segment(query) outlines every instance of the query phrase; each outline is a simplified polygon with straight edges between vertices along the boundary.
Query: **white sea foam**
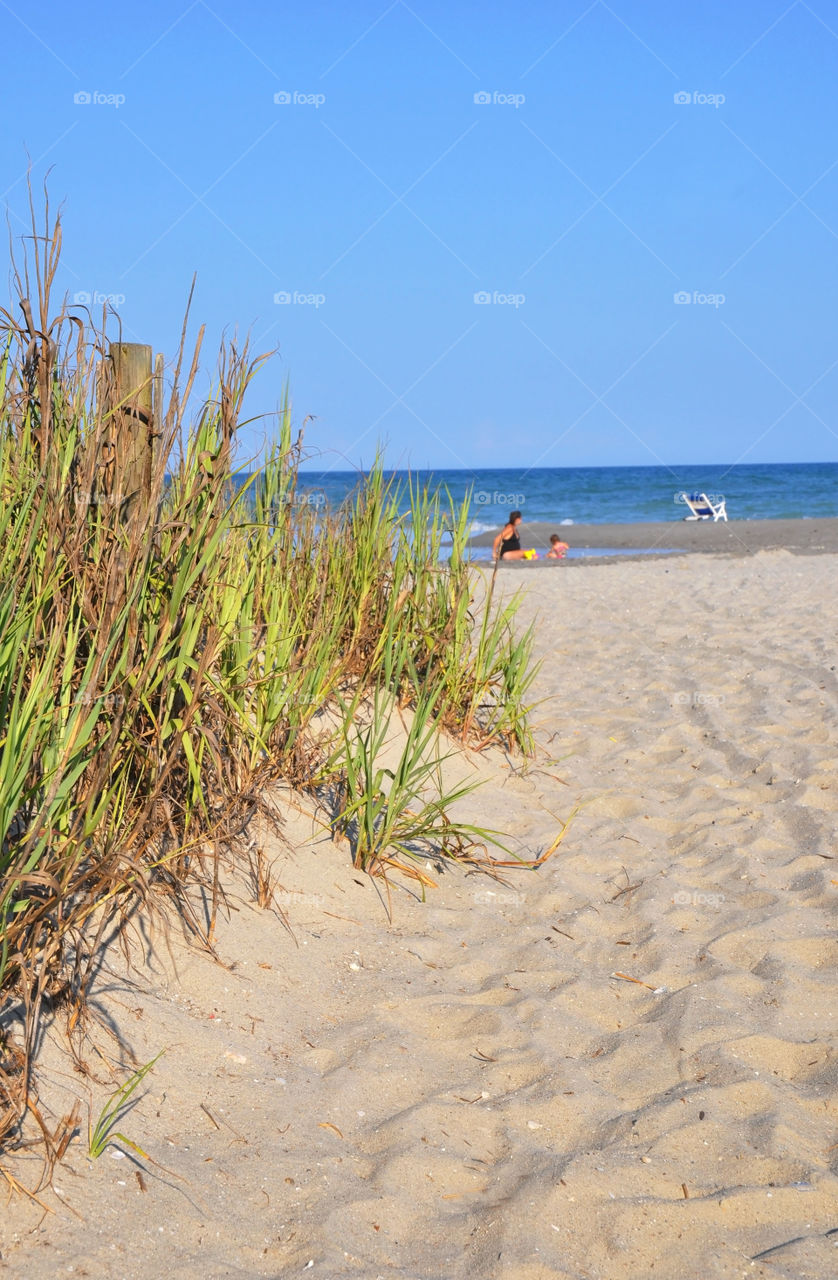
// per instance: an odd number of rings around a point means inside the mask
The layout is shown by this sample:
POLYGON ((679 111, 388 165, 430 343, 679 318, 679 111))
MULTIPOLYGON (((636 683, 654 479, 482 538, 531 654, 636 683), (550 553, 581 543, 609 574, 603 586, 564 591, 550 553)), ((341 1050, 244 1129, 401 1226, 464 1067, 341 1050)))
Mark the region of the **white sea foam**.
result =
POLYGON ((567 526, 574 524, 574 519, 566 518, 560 521, 560 525, 567 526))

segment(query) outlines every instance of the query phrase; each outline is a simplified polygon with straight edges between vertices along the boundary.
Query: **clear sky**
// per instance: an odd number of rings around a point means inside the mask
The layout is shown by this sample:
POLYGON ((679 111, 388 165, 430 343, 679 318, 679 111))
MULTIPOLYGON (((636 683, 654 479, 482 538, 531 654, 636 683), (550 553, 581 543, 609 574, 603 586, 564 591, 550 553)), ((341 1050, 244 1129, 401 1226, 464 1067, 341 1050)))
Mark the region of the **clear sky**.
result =
MULTIPOLYGON (((15 236, 24 230, 26 155, 38 186, 49 166, 51 198, 64 201, 65 252, 60 284, 69 296, 114 294, 126 337, 174 354, 192 273, 199 275, 192 317, 208 325, 208 362, 221 331, 251 333, 257 350, 280 349, 249 398, 249 412, 272 411, 288 378, 297 422, 312 414, 305 438, 327 467, 369 463, 380 439, 393 466, 530 466, 835 460, 838 456, 835 284, 838 259, 838 1, 584 0, 511 5, 489 0, 310 0, 304 3, 147 0, 145 5, 0 1, 4 119, 0 184, 15 236)), ((258 450, 266 426, 247 427, 247 447, 258 450)))

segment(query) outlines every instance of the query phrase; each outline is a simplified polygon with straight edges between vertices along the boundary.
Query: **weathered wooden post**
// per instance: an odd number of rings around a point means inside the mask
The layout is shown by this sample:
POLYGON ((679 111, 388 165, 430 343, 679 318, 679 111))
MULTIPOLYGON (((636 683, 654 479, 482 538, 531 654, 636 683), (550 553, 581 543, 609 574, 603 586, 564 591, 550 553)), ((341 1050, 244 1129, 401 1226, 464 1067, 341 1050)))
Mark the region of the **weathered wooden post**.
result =
POLYGON ((148 507, 151 495, 154 431, 152 360, 152 347, 144 344, 115 342, 110 344, 109 353, 112 373, 113 443, 112 469, 108 479, 108 499, 118 506, 122 520, 129 524, 148 507))
POLYGON ((152 452, 153 457, 156 461, 159 440, 162 435, 162 427, 164 416, 163 406, 165 361, 162 353, 158 353, 155 358, 154 365, 153 414, 153 424, 154 438, 152 452))

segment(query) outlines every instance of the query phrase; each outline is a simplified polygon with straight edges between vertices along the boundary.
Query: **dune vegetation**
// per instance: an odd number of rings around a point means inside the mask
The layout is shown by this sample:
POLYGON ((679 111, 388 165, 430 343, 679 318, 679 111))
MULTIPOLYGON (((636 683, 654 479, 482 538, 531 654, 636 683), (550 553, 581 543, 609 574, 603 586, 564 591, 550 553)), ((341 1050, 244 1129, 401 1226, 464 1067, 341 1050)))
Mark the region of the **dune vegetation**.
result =
POLYGON ((270 901, 270 869, 249 865, 241 837, 257 813, 282 818, 277 784, 311 795, 349 851, 348 862, 374 875, 407 874, 424 892, 426 852, 492 867, 490 834, 451 815, 463 788, 446 791, 439 760, 456 745, 478 749, 497 742, 526 753, 531 745, 526 699, 532 676, 529 633, 515 631, 515 601, 498 606, 489 583, 467 563, 469 510, 410 482, 400 489, 379 463, 338 510, 312 499, 299 475, 304 448, 286 399, 262 464, 234 475, 244 398, 268 357, 222 342, 211 397, 193 413, 204 331, 188 349, 185 335, 154 394, 154 418, 135 427, 153 436, 143 492, 123 492, 118 433, 126 421, 109 354, 117 320, 53 302, 62 228, 47 203, 11 272, 16 297, 0 315, 0 1121, 0 1147, 14 1145, 35 1118, 49 1158, 60 1156, 73 1124, 49 1125, 38 1108, 33 1072, 40 1029, 61 1010, 69 1029, 83 1029, 91 961, 103 943, 139 913, 178 912, 199 943, 211 946, 223 864, 240 862, 264 905, 270 901), (408 727, 400 760, 385 769, 380 752, 394 711, 408 727), (200 916, 189 890, 202 885, 211 910, 200 916))

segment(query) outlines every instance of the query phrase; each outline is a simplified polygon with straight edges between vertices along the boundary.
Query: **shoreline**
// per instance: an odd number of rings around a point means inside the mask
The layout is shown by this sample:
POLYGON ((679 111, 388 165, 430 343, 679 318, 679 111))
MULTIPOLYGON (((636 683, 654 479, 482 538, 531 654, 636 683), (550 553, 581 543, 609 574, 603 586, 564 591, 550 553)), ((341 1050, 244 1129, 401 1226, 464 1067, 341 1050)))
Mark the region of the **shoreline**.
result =
MULTIPOLYGON (((747 556, 764 550, 781 550, 806 555, 838 552, 838 517, 821 517, 812 519, 778 519, 728 522, 690 521, 619 524, 552 525, 536 522, 521 525, 521 546, 549 547, 550 534, 556 532, 575 549, 600 549, 638 552, 638 558, 645 558, 650 552, 679 551, 747 556)), ((515 567, 532 567, 536 564, 564 565, 608 558, 604 556, 562 561, 511 561, 515 567)), ((491 547, 496 534, 488 532, 472 536, 469 545, 473 547, 491 547)), ((621 554, 620 561, 631 558, 621 554)))

